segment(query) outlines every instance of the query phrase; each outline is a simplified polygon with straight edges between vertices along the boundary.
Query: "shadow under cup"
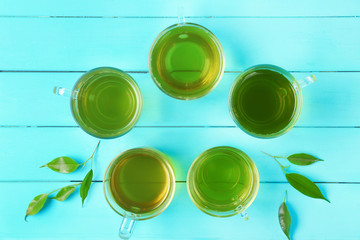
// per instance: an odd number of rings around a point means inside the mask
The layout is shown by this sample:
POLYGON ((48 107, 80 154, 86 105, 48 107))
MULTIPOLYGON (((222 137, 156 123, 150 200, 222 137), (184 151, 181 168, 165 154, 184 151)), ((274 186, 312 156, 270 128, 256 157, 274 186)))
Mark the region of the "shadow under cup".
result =
POLYGON ((113 138, 121 136, 130 131, 139 119, 142 107, 142 96, 138 86, 131 76, 120 70, 115 68, 105 67, 101 67, 89 71, 80 77, 73 89, 71 95, 71 108, 73 116, 76 121, 84 131, 98 138, 113 138))
POLYGON ((162 31, 155 40, 151 48, 149 55, 149 70, 152 78, 158 87, 166 94, 177 99, 188 100, 199 98, 207 94, 217 86, 224 72, 225 59, 222 46, 214 34, 204 27, 200 25, 192 23, 180 23, 171 26, 162 31))
POLYGON ((202 211, 212 216, 219 217, 229 217, 240 213, 245 216, 244 210, 248 208, 254 200, 257 194, 259 186, 259 175, 256 167, 253 161, 243 152, 235 148, 224 146, 220 146, 208 150, 204 152, 194 161, 189 170, 187 178, 187 187, 190 197, 195 205, 202 211))
POLYGON ((166 209, 172 200, 175 190, 175 176, 167 156, 161 152, 157 150, 149 148, 136 148, 125 151, 115 158, 109 165, 106 171, 103 182, 105 197, 112 209, 120 215, 124 217, 119 233, 120 237, 125 239, 130 238, 135 221, 140 220, 144 220, 152 218, 158 215, 166 209))

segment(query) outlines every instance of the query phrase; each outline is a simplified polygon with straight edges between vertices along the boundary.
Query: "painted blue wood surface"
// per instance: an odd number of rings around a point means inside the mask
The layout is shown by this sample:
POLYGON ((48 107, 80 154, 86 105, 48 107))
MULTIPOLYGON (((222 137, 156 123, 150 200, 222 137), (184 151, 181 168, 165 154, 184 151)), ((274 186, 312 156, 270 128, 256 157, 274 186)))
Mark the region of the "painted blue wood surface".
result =
MULTIPOLYGON (((53 95, 54 86, 72 88, 75 83, 82 73, 0 73, 0 88, 5 89, 3 103, 0 107, 1 125, 12 126, 76 126, 69 107, 69 99, 53 95)), ((235 126, 228 109, 228 95, 235 78, 241 73, 226 73, 220 83, 211 93, 204 97, 193 101, 180 101, 163 94, 156 86, 148 73, 130 73, 139 85, 144 97, 144 106, 138 126, 235 126)), ((360 73, 345 73, 333 72, 329 73, 315 72, 316 73, 307 72, 303 73, 293 73, 296 78, 301 79, 311 74, 316 74, 317 82, 303 89, 303 111, 296 126, 345 126, 349 127, 360 126, 360 111, 356 111, 360 102, 360 95, 358 91, 360 73), (329 111, 329 105, 331 105, 331 111, 329 111)))
MULTIPOLYGON (((113 66, 129 71, 146 71, 148 64, 148 53, 154 39, 162 30, 171 25, 177 23, 177 19, 159 18, 50 18, 1 18, 0 27, 4 33, 0 42, 0 61, 2 70, 37 70, 86 71, 99 66, 113 66)), ((295 71, 360 71, 360 47, 358 41, 360 37, 360 23, 358 18, 247 18, 243 19, 235 18, 198 18, 193 21, 208 28, 221 40, 226 58, 226 71, 241 71, 255 64, 268 63, 278 65, 288 70, 295 71)))
MULTIPOLYGON (((94 162, 95 170, 94 179, 101 180, 108 164, 121 152, 130 148, 149 146, 159 149, 168 155, 172 160, 172 164, 178 181, 185 181, 187 172, 193 160, 204 151, 209 148, 221 145, 227 145, 239 148, 244 151, 255 161, 260 173, 260 178, 262 182, 285 181, 282 171, 272 159, 260 152, 261 150, 276 155, 288 156, 293 153, 304 152, 318 156, 326 161, 306 167, 299 167, 291 166, 290 170, 303 173, 315 181, 324 182, 357 182, 359 178, 357 174, 360 168, 360 162, 357 158, 360 154, 360 128, 296 128, 280 138, 260 140, 247 135, 238 128, 188 127, 137 127, 121 138, 110 140, 102 140, 100 148, 94 162)), ((39 167, 57 157, 64 155, 72 157, 79 162, 85 161, 91 154, 93 149, 97 145, 97 140, 83 132, 80 128, 44 127, 36 127, 22 128, 0 128, 0 133, 3 141, 0 147, 3 161, 0 170, 0 180, 45 181, 58 181, 81 180, 88 169, 70 174, 57 174, 47 169, 39 167), (19 172, 14 172, 15 163, 22 167, 19 172), (19 152, 19 146, 27 146, 19 152)))
MULTIPOLYGON (((228 218, 216 218, 207 215, 198 210, 188 197, 184 183, 178 183, 173 201, 165 211, 157 217, 150 220, 138 222, 135 228, 134 239, 174 239, 178 240, 183 239, 229 240, 238 239, 272 240, 285 239, 277 221, 277 214, 278 208, 283 199, 285 190, 288 190, 288 203, 293 219, 293 239, 358 239, 360 232, 356 219, 360 210, 360 206, 357 201, 349 201, 350 193, 352 199, 360 199, 360 184, 319 184, 320 188, 325 189, 325 194, 333 202, 330 204, 324 201, 307 198, 294 190, 286 184, 280 183, 261 183, 258 196, 248 210, 249 220, 245 221, 239 216, 228 218)), ((122 218, 108 207, 103 194, 101 183, 94 183, 84 206, 81 209, 81 201, 78 196, 71 196, 67 202, 49 202, 44 211, 35 216, 30 216, 27 223, 23 221, 24 213, 24 208, 32 198, 35 192, 46 192, 67 183, 26 183, 0 183, 0 192, 12 192, 13 199, 2 198, 0 206, 1 215, 0 222, 1 228, 0 239, 9 239, 117 239, 117 231, 122 218), (7 206, 12 205, 11 212, 7 206)))
POLYGON ((6 16, 96 16, 100 17, 109 16, 122 16, 141 17, 145 16, 166 17, 177 17, 177 6, 183 6, 185 10, 185 14, 189 16, 196 16, 200 17, 209 16, 217 17, 222 16, 237 16, 241 17, 245 16, 258 17, 268 16, 272 17, 281 16, 326 16, 324 17, 333 16, 359 16, 360 10, 357 0, 343 0, 340 2, 337 0, 305 0, 299 1, 277 0, 268 1, 266 0, 239 1, 229 0, 224 0, 220 1, 216 0, 174 0, 170 1, 162 0, 154 0, 150 1, 146 0, 129 1, 107 0, 100 1, 96 0, 76 0, 78 1, 66 0, 59 1, 51 0, 34 0, 30 1, 18 0, 1 0, 0 5, 0 14, 6 16))
POLYGON ((360 239, 360 231, 358 227, 360 183, 359 179, 360 129, 359 91, 360 87, 360 2, 356 0, 324 0, 312 1, 262 0, 244 1, 224 0, 142 1, 93 0, 65 1, 45 0, 0 0, 0 239, 118 239, 116 235, 121 218, 107 206, 103 196, 101 182, 107 164, 120 152, 133 147, 148 146, 157 148, 171 157, 178 183, 174 200, 166 211, 154 219, 137 223, 134 239, 285 239, 277 220, 277 211, 287 188, 289 192, 288 204, 293 218, 293 239, 360 239), (103 141, 95 159, 95 180, 83 209, 78 193, 65 202, 50 202, 44 211, 30 218, 27 224, 23 220, 27 205, 34 196, 82 179, 87 169, 68 175, 58 174, 39 167, 53 158, 66 154, 81 162, 87 159, 98 140, 82 132, 72 119, 68 99, 54 96, 51 91, 55 85, 71 88, 79 76, 88 69, 105 65, 117 67, 130 72, 140 86, 144 96, 144 111, 136 128, 122 138, 103 141), (204 25, 216 34, 224 47, 226 58, 226 72, 218 87, 204 98, 187 102, 173 99, 163 94, 153 83, 147 70, 147 55, 152 41, 162 29, 177 22, 176 11, 179 5, 183 6, 188 20, 204 25), (282 137, 269 140, 261 140, 248 136, 235 126, 230 117, 227 106, 228 91, 236 76, 247 67, 261 63, 272 63, 288 69, 299 79, 314 73, 319 81, 304 89, 304 106, 302 114, 294 129, 282 137), (245 222, 238 216, 220 219, 205 215, 194 206, 187 195, 185 183, 186 173, 191 163, 202 151, 218 145, 230 145, 244 150, 257 163, 261 181, 258 197, 248 211, 251 220, 245 222), (296 152, 308 152, 326 160, 309 167, 290 167, 291 171, 300 172, 314 180, 332 203, 306 198, 294 190, 286 183, 282 172, 273 160, 261 154, 260 150, 279 155, 286 155, 296 152))

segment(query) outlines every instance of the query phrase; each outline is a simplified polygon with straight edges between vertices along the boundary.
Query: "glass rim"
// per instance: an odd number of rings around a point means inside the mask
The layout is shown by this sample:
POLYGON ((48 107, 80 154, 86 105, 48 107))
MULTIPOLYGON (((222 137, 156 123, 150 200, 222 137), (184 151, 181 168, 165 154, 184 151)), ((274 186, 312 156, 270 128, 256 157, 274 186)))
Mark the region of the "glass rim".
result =
POLYGON ((103 133, 100 134, 95 130, 91 128, 91 130, 88 129, 86 124, 84 123, 80 117, 76 116, 77 110, 76 104, 76 100, 71 97, 70 100, 71 113, 75 121, 80 127, 84 131, 90 135, 97 138, 104 139, 111 139, 119 137, 124 135, 127 133, 135 126, 139 119, 142 111, 143 105, 143 97, 140 89, 138 85, 134 79, 127 73, 117 68, 104 66, 105 67, 98 67, 90 70, 81 75, 73 86, 71 95, 73 95, 76 87, 82 82, 81 79, 88 74, 94 72, 104 70, 109 70, 114 72, 118 72, 121 76, 121 79, 125 81, 130 84, 131 88, 134 92, 135 97, 136 101, 136 107, 134 115, 130 122, 122 128, 117 130, 117 132, 113 134, 103 133))
POLYGON ((244 152, 237 148, 228 146, 218 146, 206 150, 201 153, 193 162, 190 167, 187 174, 187 182, 186 180, 187 191, 192 201, 197 208, 203 212, 209 215, 216 217, 228 217, 233 216, 239 214, 243 212, 252 204, 255 199, 257 195, 260 183, 260 179, 258 171, 256 165, 250 157, 244 152), (250 170, 253 180, 253 187, 246 196, 247 200, 244 205, 239 204, 239 205, 230 210, 224 211, 218 211, 210 209, 206 209, 199 204, 195 199, 192 192, 196 192, 191 185, 193 181, 192 177, 196 174, 194 173, 196 166, 199 162, 204 160, 204 155, 212 151, 220 150, 221 149, 225 149, 230 151, 234 151, 237 155, 241 156, 242 160, 246 161, 249 166, 250 170))
POLYGON ((161 91, 167 95, 176 99, 183 100, 192 100, 197 99, 203 97, 211 92, 219 83, 223 76, 225 68, 225 56, 223 48, 219 40, 214 33, 202 25, 190 22, 183 23, 178 23, 171 25, 163 30, 157 35, 152 44, 149 51, 148 58, 148 67, 151 78, 156 85, 161 91), (200 29, 210 34, 210 38, 216 46, 219 54, 220 66, 219 71, 217 75, 212 82, 209 88, 205 88, 199 93, 192 95, 177 94, 173 92, 166 91, 154 75, 151 65, 153 51, 157 43, 161 38, 164 34, 176 28, 183 27, 186 26, 192 26, 200 29))
POLYGON ((103 181, 103 190, 105 198, 108 204, 116 213, 125 218, 132 219, 138 221, 150 219, 157 216, 167 209, 171 202, 174 196, 176 185, 175 175, 172 167, 170 163, 170 160, 167 155, 158 150, 154 148, 148 147, 141 147, 137 148, 134 148, 126 150, 117 155, 108 165, 104 174, 103 181), (106 184, 108 180, 107 179, 107 175, 110 169, 116 161, 120 161, 121 159, 120 157, 125 154, 133 151, 137 151, 139 150, 158 156, 157 160, 161 161, 165 166, 170 178, 170 182, 169 189, 167 195, 162 203, 157 207, 155 212, 146 212, 139 215, 131 212, 124 209, 120 206, 113 200, 117 207, 121 209, 121 212, 117 209, 113 205, 108 194, 112 194, 111 193, 106 184), (109 193, 106 193, 108 189, 109 193))
POLYGON ((270 64, 259 64, 246 69, 237 76, 232 85, 229 93, 228 102, 228 107, 232 118, 236 125, 243 131, 249 135, 255 137, 265 139, 269 139, 278 137, 285 134, 293 128, 298 119, 301 114, 302 108, 303 103, 302 92, 300 85, 296 79, 291 73, 284 69, 278 66, 270 64), (261 70, 261 69, 273 71, 278 73, 282 75, 291 83, 294 88, 295 92, 295 110, 293 114, 290 122, 282 129, 276 132, 268 134, 260 134, 253 132, 247 130, 238 122, 232 109, 232 97, 236 86, 237 86, 244 76, 250 73, 255 70, 261 70))

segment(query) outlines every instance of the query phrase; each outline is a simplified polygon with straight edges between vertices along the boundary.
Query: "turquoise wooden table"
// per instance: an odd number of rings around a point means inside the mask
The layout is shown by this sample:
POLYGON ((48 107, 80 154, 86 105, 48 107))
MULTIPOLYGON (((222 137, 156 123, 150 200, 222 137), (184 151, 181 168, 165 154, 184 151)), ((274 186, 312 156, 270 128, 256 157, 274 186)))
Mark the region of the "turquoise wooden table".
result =
POLYGON ((360 2, 356 0, 304 0, 298 1, 276 0, 169 1, 69 0, 58 1, 44 0, 0 0, 0 239, 116 239, 121 218, 106 203, 102 189, 102 179, 106 166, 119 153, 132 147, 149 146, 159 149, 171 157, 177 180, 175 197, 167 210, 156 218, 136 224, 134 239, 285 239, 278 222, 277 212, 285 193, 288 189, 288 204, 292 217, 292 236, 296 239, 360 239, 359 217, 360 211, 360 109, 360 2), (90 167, 65 176, 40 167, 57 156, 67 155, 82 163, 89 157, 98 140, 83 132, 75 123, 70 112, 68 99, 54 96, 52 92, 53 87, 59 85, 70 88, 85 71, 100 66, 113 66, 129 72, 140 86, 144 99, 144 109, 138 125, 128 134, 118 139, 102 141, 94 162, 94 181, 83 209, 77 192, 65 202, 49 202, 42 212, 24 221, 26 208, 33 197, 82 179, 90 167), (179 4, 183 5, 186 20, 200 24, 210 29, 221 40, 226 56, 226 71, 218 87, 205 97, 191 101, 175 100, 162 93, 151 80, 147 65, 148 51, 157 34, 168 26, 177 22, 176 12, 179 4), (228 110, 227 100, 230 87, 237 75, 246 68, 263 62, 278 65, 292 72, 299 79, 311 74, 316 74, 317 82, 303 90, 304 106, 302 114, 294 129, 285 135, 271 140, 263 140, 248 136, 234 125, 228 110), (208 216, 194 206, 186 191, 186 173, 193 160, 204 150, 219 145, 234 146, 246 152, 256 162, 261 180, 258 196, 248 210, 249 220, 245 221, 239 216, 221 219, 208 216), (306 167, 291 167, 291 171, 301 173, 316 182, 331 204, 306 197, 291 188, 274 161, 262 154, 260 150, 279 155, 303 152, 316 155, 326 161, 306 167))

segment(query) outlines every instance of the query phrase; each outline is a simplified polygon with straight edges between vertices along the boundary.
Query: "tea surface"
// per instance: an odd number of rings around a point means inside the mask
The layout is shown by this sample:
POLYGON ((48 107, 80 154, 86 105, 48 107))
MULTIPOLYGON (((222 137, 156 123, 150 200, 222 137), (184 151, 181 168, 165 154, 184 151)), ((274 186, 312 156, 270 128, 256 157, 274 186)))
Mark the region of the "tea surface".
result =
POLYGON ((133 86, 125 79, 123 75, 112 70, 103 70, 105 71, 98 70, 84 75, 80 80, 79 86, 75 86, 78 90, 77 99, 72 101, 72 106, 74 117, 85 130, 97 136, 104 134, 111 136, 121 133, 123 129, 128 127, 128 126, 134 119, 138 109, 138 100, 133 86))
POLYGON ((277 72, 269 70, 256 70, 242 77, 241 81, 235 86, 232 93, 230 106, 235 118, 242 127, 248 132, 263 135, 275 133, 285 128, 291 122, 296 110, 296 93, 294 88, 290 81, 284 76, 277 72))
POLYGON ((253 179, 251 172, 252 171, 251 166, 237 155, 228 150, 223 150, 219 149, 206 156, 205 157, 198 167, 196 172, 194 173, 195 177, 194 184, 199 195, 198 197, 205 206, 201 207, 207 207, 214 211, 230 211, 236 208, 241 201, 246 199, 254 186, 253 179))
POLYGON ((214 41, 212 34, 206 30, 192 25, 185 25, 173 28, 158 39, 151 53, 150 66, 152 74, 160 88, 165 92, 172 96, 179 98, 179 95, 185 97, 193 98, 200 94, 204 96, 206 90, 213 87, 222 70, 222 64, 221 57, 219 53, 219 47, 214 41))
POLYGON ((127 156, 119 161, 116 167, 115 167, 111 176, 110 185, 110 189, 114 199, 122 208, 128 211, 136 213, 143 213, 152 211, 161 205, 166 198, 168 194, 170 186, 170 177, 168 172, 164 163, 150 155, 143 153, 134 153, 133 155, 127 156))

